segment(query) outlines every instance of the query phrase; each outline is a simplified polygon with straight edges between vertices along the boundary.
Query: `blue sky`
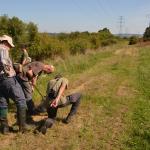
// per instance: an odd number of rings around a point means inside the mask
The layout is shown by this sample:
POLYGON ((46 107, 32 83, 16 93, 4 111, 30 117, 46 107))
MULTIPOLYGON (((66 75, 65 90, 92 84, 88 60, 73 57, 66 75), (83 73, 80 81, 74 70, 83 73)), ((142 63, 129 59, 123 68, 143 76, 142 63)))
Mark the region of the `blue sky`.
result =
POLYGON ((38 25, 39 31, 44 32, 62 32, 83 31, 96 32, 100 29, 106 27, 110 29, 112 33, 119 33, 119 16, 123 16, 123 25, 122 32, 131 33, 143 33, 145 29, 148 25, 150 21, 150 0, 21 0, 0 0, 0 15, 6 14, 10 17, 14 16, 18 17, 22 20, 27 23, 31 21, 38 25))

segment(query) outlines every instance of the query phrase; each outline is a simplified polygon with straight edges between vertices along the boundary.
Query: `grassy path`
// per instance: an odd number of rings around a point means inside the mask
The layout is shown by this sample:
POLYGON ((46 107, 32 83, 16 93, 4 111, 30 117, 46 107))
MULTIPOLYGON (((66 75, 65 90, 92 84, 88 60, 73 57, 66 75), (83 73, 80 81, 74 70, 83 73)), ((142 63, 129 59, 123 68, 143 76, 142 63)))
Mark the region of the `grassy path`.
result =
MULTIPOLYGON (((0 136, 1 141, 5 143, 0 145, 4 149, 20 150, 25 149, 35 149, 40 150, 44 149, 69 150, 103 150, 136 149, 138 143, 135 137, 132 133, 133 131, 133 125, 136 124, 138 128, 134 128, 136 132, 139 127, 135 121, 132 119, 135 117, 134 113, 138 112, 137 109, 140 105, 138 103, 138 99, 142 97, 138 88, 138 70, 140 51, 139 47, 127 47, 113 48, 111 50, 107 49, 105 51, 88 54, 87 57, 83 56, 74 57, 74 58, 66 60, 59 60, 55 62, 59 72, 62 72, 71 80, 69 93, 76 91, 81 91, 83 94, 83 99, 79 111, 73 121, 69 125, 65 125, 60 121, 58 120, 53 128, 48 130, 47 134, 44 137, 42 134, 36 135, 32 133, 11 135, 10 139, 8 136, 0 136), (62 65, 58 65, 60 61, 62 65)), ((69 108, 59 110, 58 114, 58 118, 64 118, 69 110, 69 108)), ((42 91, 46 90, 43 86, 49 78, 45 77, 39 81, 39 87, 42 91)), ((145 145, 145 149, 149 147, 148 142, 145 145)), ((38 94, 33 96, 38 99, 38 94)), ((146 136, 149 136, 148 132, 146 136)))

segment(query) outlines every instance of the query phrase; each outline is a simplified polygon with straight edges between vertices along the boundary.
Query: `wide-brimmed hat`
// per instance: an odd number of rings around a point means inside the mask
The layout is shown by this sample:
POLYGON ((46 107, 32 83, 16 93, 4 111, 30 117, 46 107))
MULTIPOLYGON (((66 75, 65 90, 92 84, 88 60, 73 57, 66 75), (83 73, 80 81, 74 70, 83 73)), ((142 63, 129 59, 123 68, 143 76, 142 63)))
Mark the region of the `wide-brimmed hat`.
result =
POLYGON ((8 43, 11 47, 15 47, 13 43, 13 41, 11 37, 7 35, 4 35, 0 37, 0 41, 7 41, 8 43))

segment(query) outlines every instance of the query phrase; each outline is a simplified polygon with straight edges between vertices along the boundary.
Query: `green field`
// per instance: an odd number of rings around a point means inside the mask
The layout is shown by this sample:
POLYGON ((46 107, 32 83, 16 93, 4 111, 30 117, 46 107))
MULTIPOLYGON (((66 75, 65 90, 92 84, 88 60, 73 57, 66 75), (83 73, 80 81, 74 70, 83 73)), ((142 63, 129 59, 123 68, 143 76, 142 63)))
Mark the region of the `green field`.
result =
MULTIPOLYGON (((65 59, 58 58, 51 61, 47 60, 47 62, 52 63, 57 67, 55 74, 47 76, 41 76, 38 82, 38 87, 44 96, 47 81, 51 79, 56 73, 61 73, 70 80, 68 94, 74 92, 79 91, 83 93, 83 96, 80 108, 76 116, 71 123, 67 125, 63 124, 60 120, 66 116, 70 107, 59 110, 58 114, 58 118, 53 128, 49 129, 46 135, 40 134, 36 135, 31 132, 25 134, 17 133, 18 134, 11 133, 8 135, 0 135, 0 149, 17 150, 31 149, 42 150, 109 150, 150 150, 150 73, 150 46, 144 46, 140 45, 132 46, 128 46, 125 44, 121 44, 93 51, 89 51, 86 55, 71 56, 65 59)), ((41 98, 35 90, 34 99, 37 105, 39 103, 41 98)), ((10 124, 15 122, 13 111, 9 115, 10 124)), ((35 120, 39 120, 47 116, 34 117, 35 120)))

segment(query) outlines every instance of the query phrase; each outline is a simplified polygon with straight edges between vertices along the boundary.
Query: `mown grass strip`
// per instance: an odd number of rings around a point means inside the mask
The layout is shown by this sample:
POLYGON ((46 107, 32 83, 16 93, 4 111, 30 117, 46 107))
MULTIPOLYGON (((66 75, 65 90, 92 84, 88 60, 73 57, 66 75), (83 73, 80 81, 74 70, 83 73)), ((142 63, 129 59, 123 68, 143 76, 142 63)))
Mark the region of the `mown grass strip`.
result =
POLYGON ((138 65, 136 77, 137 87, 139 91, 139 95, 138 95, 134 105, 133 111, 131 116, 132 120, 131 129, 128 140, 126 142, 127 147, 132 150, 149 150, 150 148, 150 64, 150 50, 148 49, 143 49, 140 51, 139 60, 139 65, 138 65))

